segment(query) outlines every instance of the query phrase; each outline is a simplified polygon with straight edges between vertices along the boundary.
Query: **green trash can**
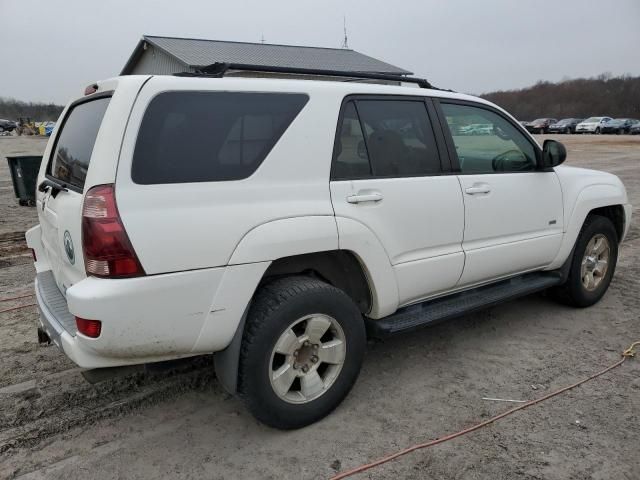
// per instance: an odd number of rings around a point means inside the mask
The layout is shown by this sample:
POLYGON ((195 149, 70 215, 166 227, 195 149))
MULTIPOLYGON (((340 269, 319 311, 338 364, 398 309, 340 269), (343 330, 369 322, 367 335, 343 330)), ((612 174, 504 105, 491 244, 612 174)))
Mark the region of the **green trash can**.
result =
POLYGON ((42 158, 42 156, 8 156, 7 159, 9 166, 15 194, 19 200, 19 204, 23 206, 35 206, 36 184, 42 158))

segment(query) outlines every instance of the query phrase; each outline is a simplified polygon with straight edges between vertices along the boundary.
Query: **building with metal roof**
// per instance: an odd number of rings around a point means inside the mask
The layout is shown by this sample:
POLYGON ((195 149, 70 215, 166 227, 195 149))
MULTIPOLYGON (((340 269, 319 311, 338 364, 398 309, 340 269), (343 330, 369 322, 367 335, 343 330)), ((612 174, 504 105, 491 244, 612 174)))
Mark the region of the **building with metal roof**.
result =
MULTIPOLYGON (((121 75, 136 74, 171 74, 183 72, 192 72, 214 63, 232 63, 261 66, 290 67, 301 69, 400 75, 404 76, 413 74, 406 70, 350 49, 344 49, 268 44, 153 36, 144 35, 140 41, 122 70, 121 75)), ((239 75, 246 75, 246 72, 238 72, 239 75)), ((262 76, 272 76, 263 72, 262 76)))

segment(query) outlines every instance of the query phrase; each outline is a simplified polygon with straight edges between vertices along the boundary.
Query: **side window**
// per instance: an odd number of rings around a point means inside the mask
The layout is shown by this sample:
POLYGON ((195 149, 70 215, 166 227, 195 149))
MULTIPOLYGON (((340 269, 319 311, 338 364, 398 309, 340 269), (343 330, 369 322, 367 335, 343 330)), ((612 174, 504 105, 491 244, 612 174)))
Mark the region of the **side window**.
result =
POLYGON ((334 150, 334 160, 331 173, 331 178, 337 180, 369 177, 371 173, 369 160, 361 127, 354 103, 351 101, 346 104, 343 113, 342 122, 334 150))
POLYGON ((521 172, 532 171, 536 169, 536 155, 534 146, 517 128, 501 116, 489 110, 477 107, 463 105, 442 103, 441 106, 447 121, 457 153, 462 173, 473 173, 477 174, 501 172, 521 172))
POLYGON ((433 132, 429 120, 425 104, 421 101, 403 100, 357 100, 357 107, 365 132, 365 142, 370 160, 373 177, 412 176, 427 175, 441 172, 441 168, 439 156, 433 132))
POLYGON ((284 93, 205 92, 164 92, 155 97, 150 103, 143 117, 134 152, 132 168, 132 180, 139 184, 156 184, 225 181, 244 179, 254 173, 307 102, 309 98, 304 94, 284 93))

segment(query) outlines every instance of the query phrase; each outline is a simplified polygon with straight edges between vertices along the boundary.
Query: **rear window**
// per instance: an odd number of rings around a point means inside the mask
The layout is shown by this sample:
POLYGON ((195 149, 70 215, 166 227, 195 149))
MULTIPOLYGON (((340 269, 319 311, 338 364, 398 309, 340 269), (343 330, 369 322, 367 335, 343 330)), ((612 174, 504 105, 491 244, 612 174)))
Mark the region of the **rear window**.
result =
POLYGON ((132 168, 132 180, 139 184, 155 184, 224 181, 244 179, 251 175, 259 166, 309 99, 305 94, 225 92, 167 92, 159 95, 150 102, 143 118, 134 153, 132 168))
POLYGON ((110 97, 105 97, 78 104, 70 110, 63 123, 61 132, 59 133, 47 173, 57 179, 63 182, 81 189, 84 187, 85 180, 96 138, 106 110, 110 101, 110 97))

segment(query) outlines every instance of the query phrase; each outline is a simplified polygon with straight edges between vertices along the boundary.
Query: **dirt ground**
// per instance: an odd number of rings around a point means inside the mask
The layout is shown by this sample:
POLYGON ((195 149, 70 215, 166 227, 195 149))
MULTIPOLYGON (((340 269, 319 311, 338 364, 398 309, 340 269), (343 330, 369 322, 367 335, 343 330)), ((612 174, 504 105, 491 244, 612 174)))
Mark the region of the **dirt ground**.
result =
MULTIPOLYGON (((640 338, 640 222, 636 221, 621 251, 617 272, 610 290, 599 304, 583 311, 558 305, 543 295, 535 295, 411 334, 380 342, 370 342, 362 373, 349 397, 332 415, 312 426, 294 432, 275 431, 256 422, 237 399, 225 393, 214 378, 209 358, 190 360, 165 371, 138 374, 93 386, 83 381, 78 369, 53 346, 41 347, 36 342, 36 309, 32 307, 0 314, 0 478, 40 479, 191 478, 323 478, 404 447, 454 432, 510 408, 513 404, 482 400, 483 396, 528 400, 575 381, 619 360, 621 350, 640 338)), ((518 413, 477 432, 436 447, 414 453, 355 478, 518 479, 639 479, 640 471, 640 358, 635 358, 610 373, 568 393, 518 413)), ((45 141, 34 138, 0 137, 0 299, 31 292, 34 269, 21 241, 24 230, 37 222, 35 209, 16 205, 4 155, 43 152, 45 141)), ((632 203, 640 206, 640 136, 557 136, 569 149, 568 164, 607 170, 620 176, 627 186, 632 203)), ((34 302, 29 298, 0 304, 0 309, 34 302)))

